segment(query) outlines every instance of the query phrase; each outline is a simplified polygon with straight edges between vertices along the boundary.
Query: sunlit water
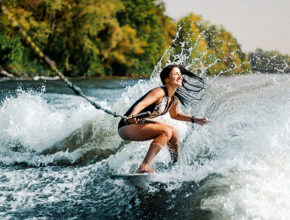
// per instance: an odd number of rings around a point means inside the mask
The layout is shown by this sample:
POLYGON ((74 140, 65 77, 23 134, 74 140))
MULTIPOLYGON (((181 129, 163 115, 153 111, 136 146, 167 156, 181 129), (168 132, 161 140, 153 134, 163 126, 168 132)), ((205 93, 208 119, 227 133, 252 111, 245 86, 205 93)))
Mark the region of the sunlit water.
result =
MULTIPOLYGON (((290 77, 286 75, 245 75, 225 78, 221 77, 207 80, 208 87, 201 102, 196 104, 192 109, 184 109, 180 106, 180 111, 211 119, 211 123, 206 126, 193 125, 189 123, 175 121, 166 116, 157 120, 175 126, 180 136, 180 160, 175 167, 170 167, 170 155, 165 147, 153 161, 152 166, 161 171, 152 182, 147 181, 142 188, 119 180, 114 182, 110 177, 112 174, 134 172, 144 157, 150 142, 123 142, 117 134, 118 119, 95 109, 82 99, 73 95, 61 82, 1 81, 0 86, 1 90, 0 121, 0 219, 135 219, 277 219, 290 219, 290 175, 290 113, 290 77)), ((87 95, 104 107, 121 114, 125 112, 135 100, 150 89, 159 85, 153 76, 153 80, 83 80, 74 82, 82 87, 87 95)))

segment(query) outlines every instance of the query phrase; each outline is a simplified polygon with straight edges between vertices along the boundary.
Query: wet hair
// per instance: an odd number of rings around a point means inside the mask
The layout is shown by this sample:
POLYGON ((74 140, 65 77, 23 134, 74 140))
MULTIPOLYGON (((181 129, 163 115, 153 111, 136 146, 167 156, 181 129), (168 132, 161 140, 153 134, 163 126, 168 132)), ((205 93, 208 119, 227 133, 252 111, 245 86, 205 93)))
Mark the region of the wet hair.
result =
POLYGON ((170 64, 172 65, 168 65, 161 71, 160 76, 163 85, 165 85, 165 79, 169 77, 169 75, 173 68, 175 68, 175 67, 179 68, 183 78, 182 85, 176 90, 175 95, 180 101, 182 105, 187 106, 195 103, 196 101, 201 100, 202 96, 202 92, 205 88, 205 83, 204 79, 198 76, 192 72, 183 67, 183 66, 175 64, 170 64))

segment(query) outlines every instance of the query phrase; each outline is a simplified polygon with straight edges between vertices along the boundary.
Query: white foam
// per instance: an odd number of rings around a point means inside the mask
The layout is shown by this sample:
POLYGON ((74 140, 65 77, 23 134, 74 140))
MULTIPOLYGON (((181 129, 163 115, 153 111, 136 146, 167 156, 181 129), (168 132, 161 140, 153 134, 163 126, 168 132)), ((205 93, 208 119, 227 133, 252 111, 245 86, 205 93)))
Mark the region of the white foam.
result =
MULTIPOLYGON (((184 123, 176 123, 165 117, 159 121, 175 126, 181 137, 181 149, 180 160, 175 168, 162 177, 162 182, 168 184, 168 190, 179 188, 182 182, 192 181, 197 182, 205 179, 204 186, 199 190, 211 191, 211 196, 204 195, 201 209, 210 210, 217 219, 290 219, 288 199, 290 195, 289 185, 290 181, 289 173, 290 169, 290 160, 288 156, 290 152, 290 119, 289 115, 290 103, 290 79, 283 75, 248 75, 209 81, 210 86, 202 102, 193 111, 198 115, 207 117, 213 121, 205 127, 196 125, 193 130, 184 123), (213 173, 214 177, 207 180, 213 173)), ((141 163, 150 143, 146 142, 141 143, 131 142, 121 151, 107 160, 108 164, 116 173, 131 172, 141 163)), ((168 151, 164 148, 153 161, 152 166, 167 166, 170 160, 168 151)), ((127 93, 132 96, 131 91, 127 93)))
MULTIPOLYGON (((2 152, 7 152, 7 148, 20 148, 15 150, 19 152, 23 151, 29 154, 28 152, 41 152, 67 136, 76 129, 82 126, 84 122, 94 118, 97 115, 101 117, 105 113, 100 113, 90 105, 78 97, 63 95, 63 98, 68 99, 67 103, 54 105, 50 103, 43 97, 43 93, 32 92, 19 90, 16 97, 7 97, 3 102, 0 108, 0 133, 1 137, 0 142, 0 148, 2 152), (60 105, 68 105, 61 108, 60 105), (70 104, 74 102, 74 106, 70 104)), ((2 159, 6 161, 5 154, 2 154, 2 159)), ((28 155, 22 154, 23 161, 24 159, 28 155)), ((62 96, 53 94, 55 96, 62 96)), ((106 104, 104 101, 102 105, 106 104)))

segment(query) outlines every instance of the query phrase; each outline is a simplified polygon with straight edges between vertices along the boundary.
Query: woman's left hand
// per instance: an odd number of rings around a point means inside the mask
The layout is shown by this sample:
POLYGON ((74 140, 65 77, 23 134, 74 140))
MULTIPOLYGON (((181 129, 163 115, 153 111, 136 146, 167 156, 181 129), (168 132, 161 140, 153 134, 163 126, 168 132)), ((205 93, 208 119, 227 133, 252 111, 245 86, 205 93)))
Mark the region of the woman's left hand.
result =
POLYGON ((212 121, 205 119, 207 118, 200 118, 194 117, 194 123, 196 123, 200 125, 204 125, 212 121))

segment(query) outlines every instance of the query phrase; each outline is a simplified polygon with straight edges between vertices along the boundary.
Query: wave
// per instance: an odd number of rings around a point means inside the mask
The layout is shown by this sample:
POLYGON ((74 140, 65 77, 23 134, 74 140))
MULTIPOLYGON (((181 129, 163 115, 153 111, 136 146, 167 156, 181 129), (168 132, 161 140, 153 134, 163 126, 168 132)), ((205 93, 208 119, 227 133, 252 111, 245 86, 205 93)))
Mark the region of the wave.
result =
MULTIPOLYGON (((168 115, 157 119, 176 128, 180 136, 180 144, 181 148, 179 161, 175 167, 170 167, 170 155, 165 147, 152 162, 152 166, 165 173, 160 176, 159 184, 150 183, 147 189, 140 191, 123 183, 111 181, 110 175, 116 173, 135 172, 148 149, 150 142, 122 142, 115 131, 119 120, 94 109, 77 97, 67 95, 47 94, 39 92, 20 91, 16 96, 6 98, 2 103, 0 109, 0 128, 1 142, 0 147, 1 163, 7 165, 15 165, 10 167, 4 166, 1 178, 5 196, 9 197, 11 189, 15 190, 14 195, 18 196, 17 202, 7 200, 6 204, 16 207, 14 215, 24 216, 25 212, 20 206, 27 208, 47 206, 52 212, 57 206, 69 208, 70 216, 80 216, 73 207, 81 201, 80 209, 87 211, 89 217, 97 214, 91 207, 98 208, 98 217, 110 217, 137 216, 178 218, 217 219, 290 219, 288 199, 290 195, 289 184, 290 159, 286 156, 290 153, 290 119, 289 115, 290 99, 290 78, 286 75, 248 75, 242 76, 213 78, 208 80, 208 87, 201 103, 197 103, 192 109, 179 109, 184 112, 209 118, 213 121, 205 127, 172 120, 168 115), (44 166, 36 169, 17 169, 17 163, 35 166, 44 166), (68 166, 72 164, 81 164, 82 166, 68 166), (52 164, 65 166, 46 166, 52 164), (23 184, 19 185, 20 178, 23 184)), ((139 96, 157 85, 154 80, 138 82, 135 86, 128 86, 120 92, 120 96, 110 107, 105 101, 95 100, 113 111, 124 112, 139 96)), ((35 213, 42 215, 38 211, 34 209, 35 213)))
MULTIPOLYGON (((67 160, 74 163, 82 154, 76 146, 65 147, 49 155, 48 151, 54 147, 56 143, 59 143, 82 126, 87 121, 99 119, 104 117, 104 113, 96 111, 95 109, 78 97, 68 95, 46 94, 42 92, 28 91, 24 91, 20 89, 15 96, 6 97, 3 101, 0 108, 0 119, 1 123, 0 128, 0 147, 1 155, 0 162, 5 164, 24 163, 36 166, 56 162, 61 158, 64 158, 59 161, 67 160)), ((99 102, 103 105, 107 104, 104 102, 99 102)))
MULTIPOLYGON (((176 167, 169 170, 170 158, 167 149, 162 150, 153 161, 152 166, 160 170, 166 171, 167 175, 161 177, 160 182, 164 183, 166 191, 176 194, 188 194, 188 198, 183 198, 191 204, 194 211, 198 206, 199 212, 211 213, 211 219, 286 219, 290 218, 288 199, 290 192, 288 188, 290 180, 289 176, 290 160, 287 156, 290 152, 290 119, 289 115, 290 103, 290 80, 288 75, 249 75, 226 78, 212 79, 208 82, 209 87, 201 103, 192 111, 195 115, 204 116, 213 121, 205 127, 196 126, 192 129, 190 125, 174 124, 180 134, 181 148, 180 159, 176 167)), ((133 172, 141 162, 148 148, 149 143, 131 143, 124 149, 106 160, 113 173, 133 172)), ((148 191, 154 191, 154 185, 150 185, 148 191)), ((174 208, 178 207, 178 202, 174 202, 174 208)), ((170 119, 164 118, 167 123, 171 123, 170 119)), ((156 188, 160 193, 160 188, 156 188)))
MULTIPOLYGON (((0 119, 2 122, 0 126, 0 163, 7 165, 19 164, 20 163, 32 166, 43 166, 55 164, 61 165, 82 164, 88 164, 96 162, 108 157, 127 143, 117 135, 117 127, 119 119, 106 114, 101 111, 96 109, 80 98, 72 95, 61 95, 53 93, 45 93, 45 88, 43 85, 41 90, 27 90, 19 89, 11 95, 5 97, 0 106, 0 119)), ((126 111, 128 106, 132 104, 132 100, 136 100, 140 93, 145 93, 146 89, 152 88, 152 81, 140 80, 137 84, 126 88, 122 96, 117 99, 117 101, 112 104, 105 101, 91 98, 102 106, 110 110, 115 111, 121 114, 126 111)))

